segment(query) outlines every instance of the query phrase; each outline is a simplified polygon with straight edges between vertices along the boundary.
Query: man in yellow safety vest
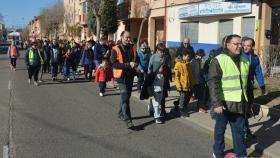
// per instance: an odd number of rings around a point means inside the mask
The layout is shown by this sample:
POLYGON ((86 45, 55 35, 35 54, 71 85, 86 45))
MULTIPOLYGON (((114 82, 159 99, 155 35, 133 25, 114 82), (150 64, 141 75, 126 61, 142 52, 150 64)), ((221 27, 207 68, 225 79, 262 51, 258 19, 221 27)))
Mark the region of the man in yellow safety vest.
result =
POLYGON ((36 86, 40 85, 38 83, 38 75, 40 68, 40 67, 44 62, 40 52, 39 53, 39 49, 37 47, 37 43, 33 42, 32 45, 32 47, 27 50, 25 57, 25 62, 27 66, 28 72, 28 77, 29 75, 28 82, 30 85, 31 81, 33 75, 34 77, 34 85, 36 86))
POLYGON ((246 91, 247 87, 247 83, 249 70, 249 64, 248 60, 241 56, 241 37, 237 35, 228 35, 226 41, 226 47, 221 54, 215 57, 210 64, 209 73, 209 78, 208 82, 209 86, 211 103, 213 107, 215 120, 216 120, 214 132, 214 140, 213 151, 214 149, 213 158, 220 158, 224 157, 224 150, 225 146, 224 141, 224 135, 226 128, 227 123, 229 123, 231 128, 233 138, 233 142, 234 150, 236 157, 246 157, 246 147, 244 138, 245 114, 247 110, 248 106, 248 100, 246 91))

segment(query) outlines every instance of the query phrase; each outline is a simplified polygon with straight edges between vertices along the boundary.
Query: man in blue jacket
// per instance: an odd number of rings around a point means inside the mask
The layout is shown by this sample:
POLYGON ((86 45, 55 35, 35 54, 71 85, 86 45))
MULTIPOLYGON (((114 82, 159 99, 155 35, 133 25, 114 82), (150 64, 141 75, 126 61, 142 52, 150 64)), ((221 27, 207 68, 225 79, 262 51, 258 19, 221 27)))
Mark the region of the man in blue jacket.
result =
POLYGON ((94 51, 94 56, 95 64, 96 68, 99 67, 100 63, 101 64, 104 57, 108 52, 108 48, 106 44, 106 39, 102 38, 101 37, 100 41, 99 41, 95 44, 94 51))
MULTIPOLYGON (((253 48, 255 44, 255 41, 251 38, 244 38, 242 43, 243 45, 243 47, 242 56, 246 58, 250 63, 250 69, 248 79, 248 84, 247 91, 249 107, 252 107, 253 105, 254 96, 253 92, 254 86, 254 78, 255 76, 261 90, 263 96, 265 93, 265 86, 264 79, 263 75, 262 70, 258 56, 254 54, 253 48)), ((247 117, 245 122, 246 138, 256 138, 256 136, 252 134, 252 133, 249 128, 248 117, 247 117)))

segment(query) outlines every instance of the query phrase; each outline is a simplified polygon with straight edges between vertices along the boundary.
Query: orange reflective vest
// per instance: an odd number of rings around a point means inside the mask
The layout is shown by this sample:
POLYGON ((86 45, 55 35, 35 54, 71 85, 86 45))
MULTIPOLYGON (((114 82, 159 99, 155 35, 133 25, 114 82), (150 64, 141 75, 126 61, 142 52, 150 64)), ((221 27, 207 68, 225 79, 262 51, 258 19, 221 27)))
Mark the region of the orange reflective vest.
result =
MULTIPOLYGON (((116 47, 115 45, 112 49, 116 51, 117 55, 117 59, 119 63, 124 63, 122 54, 120 49, 118 45, 116 47)), ((121 77, 123 73, 123 69, 119 69, 113 68, 113 74, 114 78, 119 78, 121 77)), ((136 61, 137 53, 136 49, 134 46, 132 50, 133 50, 134 60, 132 61, 136 61)), ((136 71, 136 68, 135 69, 136 71)))
POLYGON ((10 55, 14 57, 17 57, 17 48, 15 46, 11 46, 10 49, 10 55))

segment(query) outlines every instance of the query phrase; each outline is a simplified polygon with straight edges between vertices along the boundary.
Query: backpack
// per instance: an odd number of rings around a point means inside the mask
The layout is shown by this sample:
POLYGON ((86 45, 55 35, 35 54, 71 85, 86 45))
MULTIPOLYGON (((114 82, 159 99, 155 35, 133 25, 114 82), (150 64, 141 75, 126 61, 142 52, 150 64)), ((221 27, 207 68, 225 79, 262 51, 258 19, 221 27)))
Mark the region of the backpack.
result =
POLYGON ((10 49, 10 55, 14 57, 17 57, 17 48, 15 46, 11 46, 10 49))

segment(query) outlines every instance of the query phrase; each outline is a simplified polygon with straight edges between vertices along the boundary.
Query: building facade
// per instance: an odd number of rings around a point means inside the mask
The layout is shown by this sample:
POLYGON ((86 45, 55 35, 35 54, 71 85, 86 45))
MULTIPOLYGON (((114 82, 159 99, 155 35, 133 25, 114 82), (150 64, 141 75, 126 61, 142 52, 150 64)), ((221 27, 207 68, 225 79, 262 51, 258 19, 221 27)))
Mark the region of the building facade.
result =
POLYGON ((181 42, 184 37, 189 37, 193 46, 196 50, 201 48, 208 52, 213 49, 220 47, 222 39, 227 35, 232 34, 237 34, 243 37, 245 36, 250 37, 256 39, 256 27, 258 20, 259 10, 258 1, 244 0, 240 0, 238 1, 220 1, 194 2, 182 4, 176 3, 168 7, 167 22, 166 21, 167 29, 167 43, 166 43, 168 47, 175 47, 180 46, 181 42))
POLYGON ((29 34, 30 40, 34 41, 34 40, 38 39, 42 39, 43 35, 42 37, 41 26, 40 18, 39 17, 35 17, 29 22, 28 26, 29 30, 29 34))
POLYGON ((64 33, 66 37, 66 39, 75 39, 76 41, 87 40, 90 38, 91 38, 91 34, 88 28, 87 22, 88 6, 87 0, 64 0, 65 15, 64 28, 64 33))

